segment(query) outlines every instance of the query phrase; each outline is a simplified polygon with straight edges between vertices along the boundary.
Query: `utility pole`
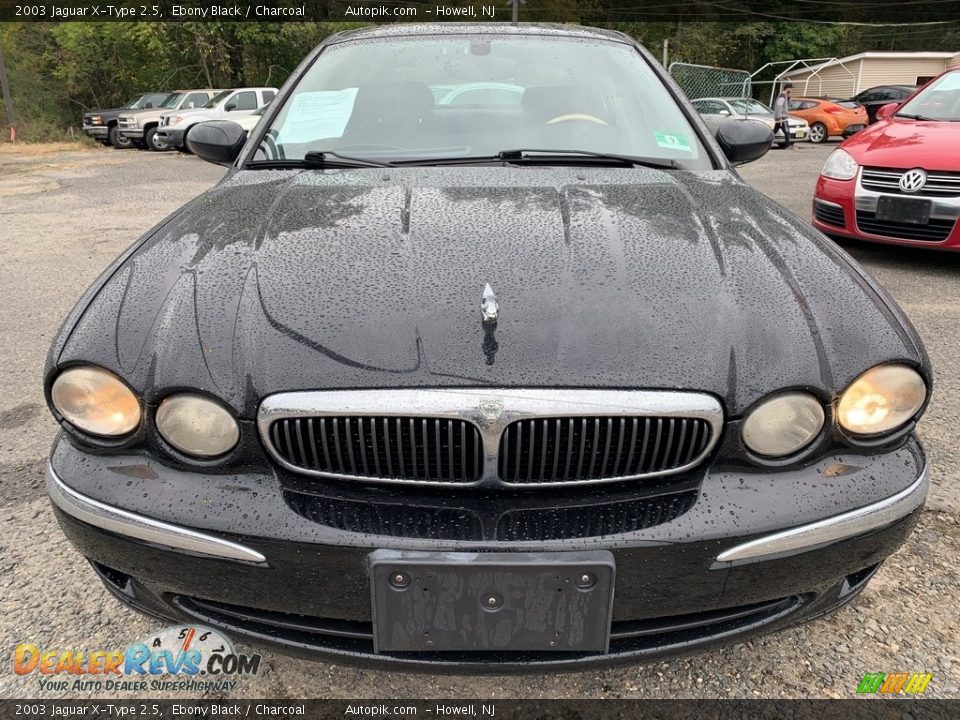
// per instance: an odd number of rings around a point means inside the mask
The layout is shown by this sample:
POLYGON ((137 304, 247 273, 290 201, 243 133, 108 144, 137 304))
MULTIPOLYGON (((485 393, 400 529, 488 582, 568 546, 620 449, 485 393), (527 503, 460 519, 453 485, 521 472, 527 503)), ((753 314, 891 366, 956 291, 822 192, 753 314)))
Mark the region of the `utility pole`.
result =
POLYGON ((668 67, 667 66, 668 60, 668 56, 669 40, 665 38, 663 41, 662 63, 664 68, 668 67))
POLYGON ((16 122, 13 104, 7 76, 2 47, 0 47, 0 89, 2 89, 2 93, 6 117, 10 130, 10 142, 16 141, 16 122))
POLYGON ((519 0, 512 0, 512 23, 514 24, 518 23, 519 0))

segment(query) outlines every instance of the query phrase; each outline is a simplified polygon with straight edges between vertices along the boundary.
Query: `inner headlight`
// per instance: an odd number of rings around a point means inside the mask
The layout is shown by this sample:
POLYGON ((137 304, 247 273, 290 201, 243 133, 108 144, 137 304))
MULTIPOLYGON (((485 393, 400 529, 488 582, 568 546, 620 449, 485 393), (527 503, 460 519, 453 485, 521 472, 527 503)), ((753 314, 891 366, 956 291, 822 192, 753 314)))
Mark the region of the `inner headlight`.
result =
POLYGON ((175 125, 179 124, 182 119, 182 116, 174 116, 170 118, 169 125, 175 125))
POLYGON ((50 396, 55 407, 66 420, 81 431, 100 436, 115 437, 128 434, 139 426, 141 418, 140 404, 136 395, 113 373, 97 367, 74 367, 64 371, 55 379, 50 396))
POLYGON ((819 433, 823 426, 825 414, 820 401, 812 395, 801 392, 783 392, 763 401, 752 410, 746 418, 742 427, 742 438, 747 447, 757 454, 769 457, 777 457, 791 455, 809 444, 819 433))
POLYGON ((927 392, 926 384, 918 372, 909 366, 898 364, 887 364, 874 367, 859 376, 841 395, 837 411, 837 419, 842 428, 855 435, 876 435, 890 432, 909 422, 925 403, 927 392))
POLYGON ((156 415, 157 429, 164 439, 176 448, 187 454, 199 457, 214 457, 226 453, 236 445, 239 439, 239 426, 229 411, 216 401, 202 395, 191 393, 179 393, 165 398, 159 405, 156 415))
POLYGON ((855 159, 848 153, 841 149, 836 149, 827 158, 821 171, 821 175, 830 178, 842 180, 849 180, 855 177, 859 166, 855 159))
POLYGON ((101 125, 103 124, 103 120, 102 116, 98 115, 96 115, 91 117, 91 124, 94 125, 101 125))

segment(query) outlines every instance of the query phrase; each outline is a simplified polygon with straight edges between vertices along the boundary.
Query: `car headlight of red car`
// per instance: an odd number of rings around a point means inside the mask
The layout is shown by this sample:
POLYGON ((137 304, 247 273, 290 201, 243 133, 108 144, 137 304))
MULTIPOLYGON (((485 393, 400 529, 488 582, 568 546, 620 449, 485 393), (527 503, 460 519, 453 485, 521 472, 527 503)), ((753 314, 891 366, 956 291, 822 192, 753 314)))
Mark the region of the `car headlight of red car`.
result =
POLYGON ((859 166, 856 160, 848 153, 841 149, 837 149, 830 154, 824 164, 821 174, 825 177, 841 180, 849 180, 855 178, 859 166))

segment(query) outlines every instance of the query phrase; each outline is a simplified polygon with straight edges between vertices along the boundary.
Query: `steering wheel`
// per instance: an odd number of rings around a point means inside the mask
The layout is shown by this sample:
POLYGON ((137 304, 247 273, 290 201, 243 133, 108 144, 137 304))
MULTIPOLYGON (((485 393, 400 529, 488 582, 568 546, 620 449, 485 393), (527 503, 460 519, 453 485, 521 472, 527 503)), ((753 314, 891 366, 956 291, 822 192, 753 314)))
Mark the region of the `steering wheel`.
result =
POLYGON ((555 124, 572 121, 584 121, 599 125, 606 126, 609 124, 600 118, 590 114, 582 113, 570 113, 557 116, 547 121, 546 124, 555 124))

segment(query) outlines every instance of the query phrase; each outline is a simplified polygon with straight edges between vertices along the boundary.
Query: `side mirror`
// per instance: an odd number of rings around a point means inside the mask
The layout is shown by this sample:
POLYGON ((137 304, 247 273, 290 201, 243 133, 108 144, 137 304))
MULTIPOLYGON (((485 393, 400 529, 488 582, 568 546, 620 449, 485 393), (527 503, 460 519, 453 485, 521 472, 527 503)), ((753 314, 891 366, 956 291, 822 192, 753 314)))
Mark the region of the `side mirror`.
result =
POLYGON ((745 164, 758 159, 768 152, 773 142, 774 137, 773 132, 765 123, 755 120, 732 120, 722 124, 716 132, 716 140, 727 159, 735 166, 745 164))
POLYGON ((719 110, 719 115, 728 116, 731 114, 729 110, 724 108, 724 109, 719 110))
POLYGON ((225 111, 229 112, 232 111, 236 110, 236 106, 237 107, 235 102, 230 102, 232 103, 228 103, 225 107, 225 111))
POLYGON ((186 104, 186 108, 189 109, 194 109, 195 107, 195 103, 192 101, 191 101, 186 104))
POLYGON ((878 109, 876 115, 877 119, 884 119, 894 115, 900 106, 900 103, 894 102, 883 105, 878 109))
POLYGON ((197 156, 204 160, 218 165, 231 166, 238 156, 246 140, 246 131, 238 124, 232 121, 220 120, 198 123, 189 130, 186 139, 187 147, 197 156))
POLYGON ((147 102, 144 107, 147 109, 152 109, 153 107, 153 103, 151 102, 147 102))

